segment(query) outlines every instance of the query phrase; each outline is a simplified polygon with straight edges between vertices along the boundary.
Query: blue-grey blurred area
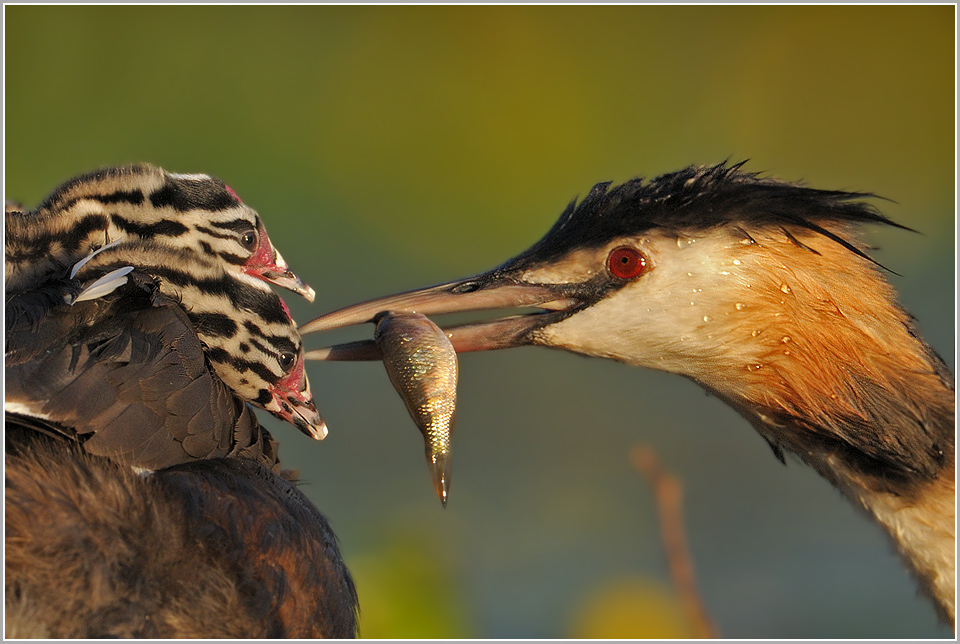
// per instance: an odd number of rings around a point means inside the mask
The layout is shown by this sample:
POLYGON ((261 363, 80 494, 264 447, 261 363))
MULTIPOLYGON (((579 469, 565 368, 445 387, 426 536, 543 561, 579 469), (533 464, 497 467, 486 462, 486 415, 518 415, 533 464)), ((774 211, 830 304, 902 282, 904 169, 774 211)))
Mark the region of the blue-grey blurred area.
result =
MULTIPOLYGON (((285 295, 298 322, 356 301, 465 276, 493 267, 537 241, 568 203, 597 182, 653 176, 692 164, 749 159, 748 169, 822 188, 872 191, 890 200, 876 202, 889 217, 920 232, 871 229, 869 239, 927 340, 955 367, 954 6, 463 6, 5 6, 5 196, 33 206, 64 179, 101 166, 146 160, 176 172, 204 172, 220 177, 263 216, 275 246, 319 294, 313 304, 285 295)), ((519 638, 691 636, 667 572, 652 489, 628 461, 631 447, 644 443, 683 483, 687 535, 703 600, 722 636, 742 638, 952 638, 906 572, 883 533, 824 481, 794 459, 783 467, 747 422, 692 383, 675 376, 538 348, 462 355, 450 504, 442 510, 427 473, 421 438, 379 363, 310 363, 308 375, 331 435, 320 444, 264 414, 263 421, 280 441, 283 463, 301 470, 304 490, 330 519, 358 584, 366 637, 519 638)), ((373 336, 370 326, 307 338, 308 348, 373 336)))

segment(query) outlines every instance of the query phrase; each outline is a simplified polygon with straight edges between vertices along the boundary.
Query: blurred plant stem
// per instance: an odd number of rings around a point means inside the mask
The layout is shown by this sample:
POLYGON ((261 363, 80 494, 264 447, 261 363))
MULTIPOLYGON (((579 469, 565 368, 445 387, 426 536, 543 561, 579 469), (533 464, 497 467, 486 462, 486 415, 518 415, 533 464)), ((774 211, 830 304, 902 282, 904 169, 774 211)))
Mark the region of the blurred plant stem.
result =
POLYGON ((655 452, 646 446, 638 445, 631 450, 630 457, 633 466, 646 478, 653 490, 658 509, 661 535, 668 561, 671 576, 680 596, 682 606, 698 637, 706 639, 716 639, 719 634, 702 601, 696 585, 692 561, 688 548, 682 513, 682 486, 678 479, 663 468, 655 452))

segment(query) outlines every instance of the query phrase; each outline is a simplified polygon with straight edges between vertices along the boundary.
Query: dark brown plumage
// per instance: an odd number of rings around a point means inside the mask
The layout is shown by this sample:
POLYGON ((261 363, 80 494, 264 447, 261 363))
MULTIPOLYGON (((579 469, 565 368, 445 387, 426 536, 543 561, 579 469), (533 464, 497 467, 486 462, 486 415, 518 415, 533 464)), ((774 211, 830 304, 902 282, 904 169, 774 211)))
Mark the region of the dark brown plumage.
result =
POLYGON ((92 455, 66 441, 15 432, 7 441, 6 472, 6 637, 77 638, 342 638, 355 636, 357 625, 357 595, 327 521, 293 484, 259 464, 239 458, 193 461, 142 476, 112 460, 92 455))
POLYGON ((134 270, 130 281, 103 297, 67 305, 62 298, 77 287, 59 281, 9 299, 7 313, 6 410, 6 634, 11 637, 352 637, 357 629, 357 596, 326 520, 281 471, 276 444, 247 405, 237 398, 210 367, 194 326, 177 301, 161 293, 151 277, 134 270))
POLYGON ((243 455, 270 467, 276 466, 276 444, 260 426, 251 410, 231 392, 209 367, 196 331, 177 301, 162 294, 149 277, 134 271, 129 282, 106 297, 66 305, 62 298, 79 287, 68 281, 58 281, 8 299, 6 313, 5 402, 6 414, 30 418, 31 424, 81 440, 88 453, 110 457, 128 466, 156 469, 196 459, 243 455))
POLYGON ((276 444, 247 405, 237 398, 210 367, 193 324, 178 302, 160 292, 152 278, 134 270, 130 281, 103 297, 67 305, 62 297, 76 287, 60 282, 11 298, 7 305, 6 420, 6 635, 13 637, 351 637, 356 633, 357 596, 326 520, 281 472, 276 444))

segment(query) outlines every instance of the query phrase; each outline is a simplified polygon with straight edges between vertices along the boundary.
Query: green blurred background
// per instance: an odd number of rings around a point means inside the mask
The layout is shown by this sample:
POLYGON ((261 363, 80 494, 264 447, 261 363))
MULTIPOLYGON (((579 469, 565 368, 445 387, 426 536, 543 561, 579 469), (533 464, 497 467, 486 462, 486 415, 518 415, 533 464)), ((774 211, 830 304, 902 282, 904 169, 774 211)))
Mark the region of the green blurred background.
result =
MULTIPOLYGON (((876 229, 870 239, 928 341, 955 367, 954 208, 954 10, 953 6, 624 7, 164 6, 5 6, 5 196, 34 205, 64 179, 101 166, 146 160, 178 172, 206 172, 224 179, 261 215, 288 262, 319 292, 314 305, 286 297, 300 322, 354 301, 473 274, 502 262, 542 236, 569 200, 601 181, 651 176, 696 163, 749 159, 748 168, 819 187, 873 191, 894 201, 880 203, 890 217, 922 233, 876 229)), ((629 464, 627 453, 637 442, 650 445, 685 484, 685 514, 700 590, 723 636, 759 638, 890 638, 953 637, 918 593, 882 534, 814 473, 795 461, 783 467, 743 419, 684 379, 541 349, 463 355, 451 502, 443 511, 428 480, 420 437, 379 364, 310 364, 311 385, 332 433, 320 444, 266 416, 286 465, 302 469, 305 491, 331 520, 359 588, 365 637, 683 637, 689 635, 667 573, 651 491, 629 464)), ((370 335, 367 329, 307 339, 309 348, 370 335)))

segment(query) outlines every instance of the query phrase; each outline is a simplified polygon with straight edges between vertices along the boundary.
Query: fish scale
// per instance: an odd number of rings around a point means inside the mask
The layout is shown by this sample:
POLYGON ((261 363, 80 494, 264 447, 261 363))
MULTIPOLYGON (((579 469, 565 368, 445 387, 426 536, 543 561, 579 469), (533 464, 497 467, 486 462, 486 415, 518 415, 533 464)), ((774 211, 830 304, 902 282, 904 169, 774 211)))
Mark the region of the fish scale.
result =
POLYGON ((445 507, 449 496, 451 444, 455 418, 458 369, 456 354, 445 333, 425 316, 414 313, 388 313, 378 318, 375 336, 388 376, 403 400, 410 414, 424 437, 427 462, 436 493, 445 507))

